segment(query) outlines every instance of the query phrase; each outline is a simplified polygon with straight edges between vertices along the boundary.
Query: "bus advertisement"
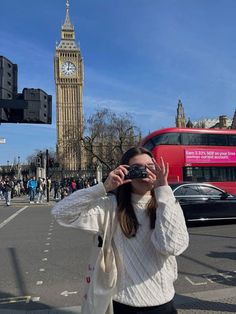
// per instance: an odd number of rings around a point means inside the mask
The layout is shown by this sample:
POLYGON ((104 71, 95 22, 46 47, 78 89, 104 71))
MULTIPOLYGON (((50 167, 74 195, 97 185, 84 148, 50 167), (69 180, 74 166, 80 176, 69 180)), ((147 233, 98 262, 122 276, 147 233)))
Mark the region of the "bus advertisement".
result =
POLYGON ((232 194, 236 194, 236 130, 214 129, 174 128, 168 128, 155 131, 150 134, 142 140, 142 145, 153 153, 155 159, 159 162, 162 156, 164 161, 169 163, 169 176, 168 178, 170 183, 179 182, 207 182, 219 187, 232 194))

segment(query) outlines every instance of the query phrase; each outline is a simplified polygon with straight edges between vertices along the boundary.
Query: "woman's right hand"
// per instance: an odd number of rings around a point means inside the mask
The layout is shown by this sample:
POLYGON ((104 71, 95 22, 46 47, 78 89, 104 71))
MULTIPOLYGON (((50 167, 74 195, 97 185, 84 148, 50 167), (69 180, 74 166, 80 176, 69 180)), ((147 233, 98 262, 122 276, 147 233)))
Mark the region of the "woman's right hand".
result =
POLYGON ((107 178, 104 183, 104 185, 106 192, 112 191, 113 190, 117 188, 121 185, 132 181, 129 179, 125 179, 125 175, 129 174, 128 173, 128 166, 124 165, 121 165, 117 167, 117 168, 110 172, 107 178))

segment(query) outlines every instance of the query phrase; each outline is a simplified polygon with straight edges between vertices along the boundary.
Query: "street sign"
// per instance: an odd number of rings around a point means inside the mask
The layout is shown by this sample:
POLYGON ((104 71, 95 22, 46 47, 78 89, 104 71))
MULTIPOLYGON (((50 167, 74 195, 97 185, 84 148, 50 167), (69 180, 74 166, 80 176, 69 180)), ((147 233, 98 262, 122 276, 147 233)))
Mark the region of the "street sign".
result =
POLYGON ((6 139, 2 138, 0 138, 0 144, 5 144, 6 143, 6 139))

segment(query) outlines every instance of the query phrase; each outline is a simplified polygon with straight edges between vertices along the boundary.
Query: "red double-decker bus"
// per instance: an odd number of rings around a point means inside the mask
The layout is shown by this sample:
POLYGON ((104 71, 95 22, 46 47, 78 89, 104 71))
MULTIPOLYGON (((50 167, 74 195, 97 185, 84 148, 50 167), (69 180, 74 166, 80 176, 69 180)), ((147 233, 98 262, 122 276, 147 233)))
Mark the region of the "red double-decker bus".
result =
POLYGON ((164 160, 169 163, 169 182, 181 182, 185 181, 204 182, 208 182, 223 189, 229 193, 236 194, 236 130, 208 129, 172 128, 167 128, 155 131, 150 134, 142 140, 142 146, 150 150, 153 154, 158 163, 162 156, 164 160))

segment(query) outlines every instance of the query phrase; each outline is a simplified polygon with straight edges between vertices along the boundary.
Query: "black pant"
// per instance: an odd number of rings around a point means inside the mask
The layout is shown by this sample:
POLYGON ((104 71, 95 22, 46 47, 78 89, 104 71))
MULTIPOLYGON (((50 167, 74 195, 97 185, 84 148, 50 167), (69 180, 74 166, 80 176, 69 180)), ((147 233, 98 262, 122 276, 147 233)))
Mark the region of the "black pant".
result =
POLYGON ((114 314, 177 314, 177 311, 174 306, 173 301, 171 301, 162 305, 157 306, 145 307, 134 307, 119 303, 113 300, 114 314))

